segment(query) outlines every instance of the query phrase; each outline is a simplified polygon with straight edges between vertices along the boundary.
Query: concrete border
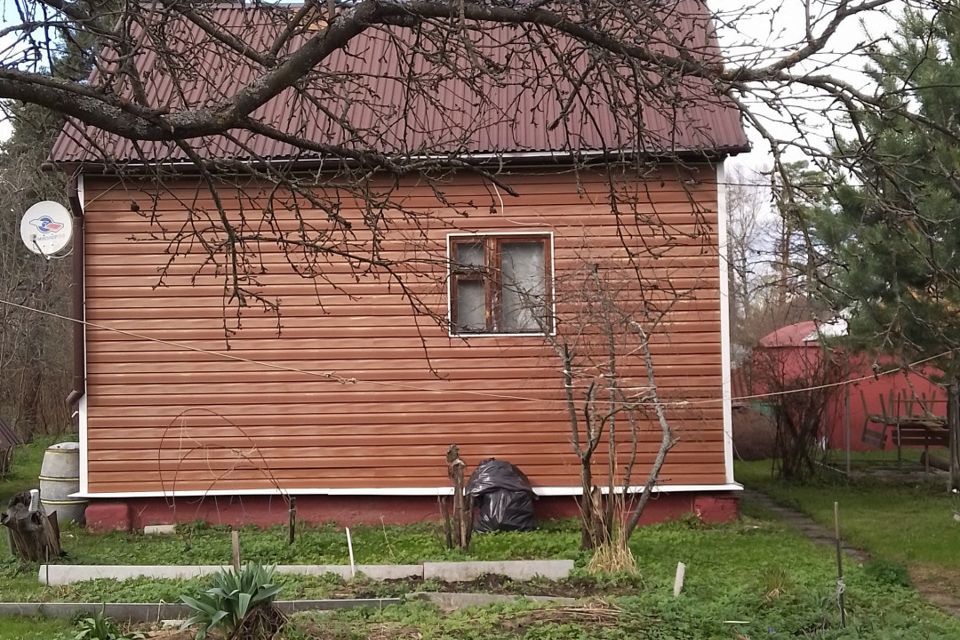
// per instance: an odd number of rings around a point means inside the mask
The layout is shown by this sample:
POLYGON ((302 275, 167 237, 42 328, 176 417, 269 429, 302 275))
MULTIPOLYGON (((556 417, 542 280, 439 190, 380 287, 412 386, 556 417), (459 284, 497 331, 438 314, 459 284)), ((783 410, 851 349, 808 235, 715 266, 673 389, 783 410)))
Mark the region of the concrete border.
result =
MULTIPOLYGON (((191 611, 186 605, 178 603, 78 603, 47 602, 45 603, 0 603, 0 616, 14 616, 60 618, 72 618, 78 615, 90 615, 102 611, 106 616, 118 620, 134 622, 156 622, 163 620, 186 619, 191 611)), ((285 613, 361 608, 366 607, 380 608, 404 603, 404 598, 376 598, 374 599, 341 599, 278 601, 274 604, 285 613)))
MULTIPOLYGON (((486 574, 502 575, 519 582, 539 577, 554 580, 568 578, 574 566, 573 560, 522 560, 520 561, 428 562, 417 565, 356 565, 356 575, 362 574, 370 579, 381 580, 412 578, 432 579, 449 582, 474 580, 486 574)), ((48 586, 57 586, 98 579, 126 580, 136 578, 171 579, 190 579, 213 574, 225 568, 221 565, 72 565, 51 564, 40 566, 38 577, 41 584, 48 586)), ((277 565, 277 573, 316 576, 332 574, 348 580, 354 576, 349 565, 277 565)))
MULTIPOLYGON (((220 565, 41 565, 38 574, 39 582, 46 586, 58 586, 98 579, 127 580, 137 578, 170 579, 190 579, 214 574, 228 567, 220 565)), ((356 565, 356 575, 362 574, 372 579, 379 580, 410 578, 423 578, 423 565, 356 565)), ((275 568, 278 573, 317 576, 332 574, 348 580, 354 576, 349 565, 279 565, 275 568)))
POLYGON ((574 565, 574 560, 520 560, 512 561, 437 562, 423 562, 423 579, 433 579, 448 582, 471 581, 488 574, 503 575, 517 581, 523 581, 539 578, 555 580, 569 577, 574 565))

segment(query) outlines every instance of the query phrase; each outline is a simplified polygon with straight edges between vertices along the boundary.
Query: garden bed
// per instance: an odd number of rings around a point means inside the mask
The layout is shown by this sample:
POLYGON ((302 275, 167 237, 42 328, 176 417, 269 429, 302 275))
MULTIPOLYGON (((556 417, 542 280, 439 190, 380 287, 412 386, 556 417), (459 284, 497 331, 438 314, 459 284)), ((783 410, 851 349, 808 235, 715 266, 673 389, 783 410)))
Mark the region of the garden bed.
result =
MULTIPOLYGON (((654 637, 659 639, 722 638, 823 638, 888 637, 933 638, 960 637, 960 624, 924 602, 917 593, 889 576, 851 565, 847 575, 848 614, 854 630, 840 631, 835 600, 835 566, 831 551, 814 545, 778 523, 749 518, 735 525, 705 526, 692 521, 653 526, 640 530, 630 545, 639 562, 637 576, 592 576, 585 572, 587 556, 577 551, 576 523, 562 523, 528 537, 524 553, 534 555, 561 552, 576 559, 573 575, 567 580, 518 582, 491 576, 478 580, 449 584, 433 580, 409 579, 379 582, 366 579, 347 580, 334 576, 277 576, 281 599, 362 598, 397 598, 417 591, 497 593, 507 595, 547 595, 577 598, 585 608, 603 600, 613 606, 601 626, 592 625, 586 617, 565 618, 539 603, 502 603, 450 613, 428 603, 408 603, 376 610, 297 615, 287 638, 379 638, 383 640, 414 638, 412 628, 424 638, 492 639, 535 638, 569 639, 654 637), (674 573, 678 560, 687 563, 687 579, 680 597, 672 596, 674 573)), ((13 562, 0 567, 0 599, 11 600, 105 602, 177 602, 180 595, 205 588, 207 578, 187 580, 99 580, 58 587, 39 586, 35 570, 20 573, 13 562)), ((424 527, 388 527, 378 535, 391 541, 392 551, 369 549, 367 553, 424 559, 434 543, 424 527)), ((469 555, 504 554, 506 545, 494 536, 469 555)), ((259 545, 252 534, 244 548, 255 549, 269 562, 268 547, 259 545)), ((150 542, 141 536, 129 536, 135 549, 150 542)), ((183 540, 150 538, 164 545, 183 544, 183 540)), ((2 640, 22 637, 0 630, 2 640)), ((459 555, 441 548, 441 555, 459 555)))

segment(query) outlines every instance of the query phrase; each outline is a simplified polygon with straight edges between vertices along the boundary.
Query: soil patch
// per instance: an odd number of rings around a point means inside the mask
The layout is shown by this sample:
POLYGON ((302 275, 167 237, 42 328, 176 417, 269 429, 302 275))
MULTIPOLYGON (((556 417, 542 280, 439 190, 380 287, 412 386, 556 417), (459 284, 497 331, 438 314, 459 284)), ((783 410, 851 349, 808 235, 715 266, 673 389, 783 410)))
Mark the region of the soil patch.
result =
MULTIPOLYGON (((604 601, 577 606, 549 607, 503 615, 493 622, 490 632, 500 636, 504 633, 521 637, 530 629, 546 624, 578 624, 595 631, 600 629, 617 627, 624 612, 617 606, 604 601)), ((362 637, 368 640, 420 640, 423 636, 422 631, 412 625, 401 623, 366 623, 362 620, 354 621, 348 628, 340 624, 332 625, 323 621, 310 619, 295 621, 296 629, 306 637, 318 640, 341 640, 348 637, 362 637)))
POLYGON ((538 580, 528 581, 514 581, 505 576, 488 574, 474 581, 450 582, 441 583, 415 578, 409 578, 366 583, 348 583, 340 586, 332 597, 341 598, 362 598, 395 597, 416 591, 479 592, 506 595, 532 596, 534 595, 579 598, 594 596, 621 596, 635 594, 640 586, 639 577, 635 584, 625 582, 618 584, 600 584, 588 577, 574 577, 559 581, 538 580))
POLYGON ((910 579, 917 590, 931 603, 954 616, 960 618, 960 575, 937 567, 914 566, 909 568, 910 579))

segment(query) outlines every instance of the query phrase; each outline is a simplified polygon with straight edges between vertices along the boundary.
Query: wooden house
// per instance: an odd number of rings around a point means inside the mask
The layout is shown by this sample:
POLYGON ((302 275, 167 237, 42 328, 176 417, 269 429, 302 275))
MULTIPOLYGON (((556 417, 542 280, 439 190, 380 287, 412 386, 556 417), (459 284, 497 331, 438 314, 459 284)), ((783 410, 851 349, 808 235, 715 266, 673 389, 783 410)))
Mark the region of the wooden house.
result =
MULTIPOLYGON (((279 313, 254 305, 238 310, 225 292, 223 277, 196 246, 170 245, 185 224, 208 219, 216 210, 210 191, 180 148, 160 143, 134 143, 69 123, 53 148, 51 161, 77 177, 72 200, 81 231, 76 246, 77 310, 87 322, 78 333, 76 391, 82 452, 81 486, 91 526, 122 528, 178 520, 266 523, 286 520, 285 496, 296 496, 300 517, 317 521, 409 522, 437 516, 437 496, 450 492, 443 455, 454 442, 469 465, 490 457, 509 459, 531 477, 544 513, 571 513, 580 487, 558 361, 548 338, 563 327, 545 326, 494 279, 475 278, 479 266, 527 283, 525 291, 549 312, 558 276, 588 253, 605 261, 625 261, 627 254, 609 198, 611 186, 634 193, 636 208, 676 231, 649 238, 660 250, 640 262, 659 283, 686 290, 651 341, 663 394, 706 402, 670 410, 684 434, 668 458, 649 517, 661 518, 695 512, 715 520, 735 513, 730 420, 724 228, 723 160, 749 148, 736 108, 721 99, 692 99, 671 117, 651 108, 646 127, 661 147, 621 149, 620 159, 644 156, 650 169, 609 172, 609 137, 618 121, 600 107, 591 114, 592 127, 575 133, 547 127, 557 109, 539 109, 546 96, 504 96, 524 118, 492 121, 467 142, 465 154, 517 194, 512 197, 476 170, 452 172, 430 185, 415 177, 370 179, 372 193, 383 186, 410 207, 431 211, 430 223, 414 230, 400 226, 381 240, 385 256, 430 255, 412 281, 429 313, 414 307, 390 277, 358 275, 345 261, 325 261, 321 277, 302 277, 276 244, 263 243, 254 250, 262 271, 252 287, 279 304, 279 313)), ((255 155, 320 176, 323 158, 296 156, 278 141, 251 135, 242 144, 221 137, 196 142, 197 153, 243 163, 255 155)), ((383 100, 404 99, 392 84, 393 50, 374 30, 331 65, 361 66, 383 100)), ((229 214, 282 210, 268 186, 250 178, 221 184, 218 196, 229 214)), ((442 141, 412 130, 395 139, 384 130, 385 151, 442 147, 442 141)), ((244 83, 244 69, 222 52, 209 60, 221 83, 244 83)), ((352 193, 340 197, 339 216, 361 223, 370 203, 352 193)), ((140 60, 150 93, 170 94, 170 77, 140 60)), ((457 118, 479 119, 453 90, 437 93, 457 118)), ((687 25, 705 50, 718 53, 707 19, 687 25)), ((281 126, 296 120, 282 100, 258 113, 281 126)), ((639 441, 639 466, 652 461, 660 434, 652 432, 639 441)), ((251 9, 236 5, 219 8, 221 22, 242 25, 251 9)), ((304 124, 325 140, 340 134, 315 113, 304 124)), ((303 207, 300 214, 320 226, 326 212, 303 207)), ((682 0, 692 15, 707 15, 697 0, 682 0)))

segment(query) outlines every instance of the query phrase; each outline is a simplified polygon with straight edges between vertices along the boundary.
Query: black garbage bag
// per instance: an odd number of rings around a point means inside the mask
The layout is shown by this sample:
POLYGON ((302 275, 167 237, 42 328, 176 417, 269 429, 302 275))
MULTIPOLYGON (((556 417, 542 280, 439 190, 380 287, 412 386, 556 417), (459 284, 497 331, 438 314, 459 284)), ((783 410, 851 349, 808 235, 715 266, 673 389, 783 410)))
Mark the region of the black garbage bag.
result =
POLYGON ((514 465, 504 460, 489 459, 481 462, 470 477, 467 488, 472 497, 477 510, 474 519, 474 530, 478 532, 505 531, 529 531, 536 528, 533 502, 536 498, 531 485, 524 473, 514 465))

